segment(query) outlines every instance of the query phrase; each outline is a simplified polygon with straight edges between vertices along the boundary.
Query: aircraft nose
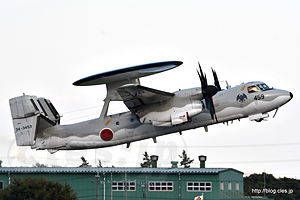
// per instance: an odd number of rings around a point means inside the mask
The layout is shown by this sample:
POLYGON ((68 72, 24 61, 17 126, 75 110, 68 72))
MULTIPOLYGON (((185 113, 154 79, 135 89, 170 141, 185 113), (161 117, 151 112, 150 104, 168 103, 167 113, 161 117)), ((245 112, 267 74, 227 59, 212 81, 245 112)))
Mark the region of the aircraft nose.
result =
POLYGON ((274 89, 275 90, 270 90, 271 93, 272 91, 272 95, 271 95, 274 99, 275 101, 274 102, 277 106, 278 107, 279 107, 289 102, 293 98, 293 94, 289 91, 284 90, 274 89))

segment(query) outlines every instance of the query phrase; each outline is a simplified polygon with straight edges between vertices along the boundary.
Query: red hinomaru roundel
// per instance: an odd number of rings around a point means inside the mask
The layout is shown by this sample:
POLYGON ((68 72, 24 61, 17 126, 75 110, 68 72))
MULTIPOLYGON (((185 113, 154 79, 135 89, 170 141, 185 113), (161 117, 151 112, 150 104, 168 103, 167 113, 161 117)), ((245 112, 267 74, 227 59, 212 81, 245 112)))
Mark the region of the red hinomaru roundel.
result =
POLYGON ((100 138, 105 141, 110 141, 113 137, 113 132, 112 130, 108 128, 105 128, 101 130, 100 133, 100 138))

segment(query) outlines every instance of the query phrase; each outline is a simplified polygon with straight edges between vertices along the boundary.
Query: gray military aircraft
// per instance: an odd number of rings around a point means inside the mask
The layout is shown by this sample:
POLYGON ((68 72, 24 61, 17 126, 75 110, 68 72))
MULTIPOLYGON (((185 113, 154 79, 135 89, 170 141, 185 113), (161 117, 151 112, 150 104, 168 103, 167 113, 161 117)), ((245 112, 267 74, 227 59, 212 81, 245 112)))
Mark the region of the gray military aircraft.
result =
POLYGON ((293 96, 291 92, 270 88, 263 82, 249 82, 222 90, 216 73, 213 69, 214 85, 209 85, 199 63, 198 75, 202 86, 178 91, 172 93, 146 87, 141 85, 139 78, 151 75, 172 69, 183 63, 179 61, 167 61, 142 65, 120 69, 98 74, 81 79, 72 84, 78 86, 85 86, 106 84, 107 93, 102 110, 99 118, 70 125, 60 125, 60 116, 50 100, 27 95, 9 99, 17 146, 29 146, 33 149, 42 150, 47 149, 51 154, 61 150, 70 150, 99 148, 125 144, 129 147, 131 142, 152 138, 156 143, 156 137, 172 133, 179 132, 204 126, 206 132, 209 125, 225 122, 248 117, 252 121, 260 122, 269 116, 268 112, 277 109, 291 100, 293 96), (108 108, 111 101, 123 101, 129 111, 108 116, 108 108))

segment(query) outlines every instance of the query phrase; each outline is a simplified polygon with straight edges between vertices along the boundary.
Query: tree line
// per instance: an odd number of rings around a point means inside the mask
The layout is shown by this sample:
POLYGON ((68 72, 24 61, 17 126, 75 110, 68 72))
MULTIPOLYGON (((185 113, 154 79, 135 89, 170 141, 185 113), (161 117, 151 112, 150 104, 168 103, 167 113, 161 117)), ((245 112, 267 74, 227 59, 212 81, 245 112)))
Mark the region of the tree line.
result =
POLYGON ((276 200, 296 200, 300 199, 300 180, 291 178, 276 178, 271 174, 264 173, 260 174, 252 174, 248 177, 244 177, 244 193, 249 196, 263 196, 271 198, 273 198, 276 200))
MULTIPOLYGON (((194 160, 195 159, 190 159, 187 155, 186 151, 184 150, 183 149, 182 155, 178 155, 180 159, 181 157, 180 166, 182 166, 185 168, 190 168, 192 162, 193 164, 194 160)), ((146 151, 143 155, 143 162, 141 163, 140 164, 141 167, 150 167, 152 166, 150 157, 148 153, 146 151)), ((92 167, 92 166, 87 160, 84 156, 81 156, 81 161, 82 163, 77 167, 92 167)), ((46 164, 42 164, 38 162, 37 162, 31 166, 34 167, 48 167, 48 165, 46 164)), ((101 168, 103 167, 100 159, 98 159, 98 165, 95 167, 101 168)), ((62 167, 58 165, 53 165, 55 166, 50 166, 53 167, 62 167)), ((110 167, 114 167, 113 165, 110 167)))

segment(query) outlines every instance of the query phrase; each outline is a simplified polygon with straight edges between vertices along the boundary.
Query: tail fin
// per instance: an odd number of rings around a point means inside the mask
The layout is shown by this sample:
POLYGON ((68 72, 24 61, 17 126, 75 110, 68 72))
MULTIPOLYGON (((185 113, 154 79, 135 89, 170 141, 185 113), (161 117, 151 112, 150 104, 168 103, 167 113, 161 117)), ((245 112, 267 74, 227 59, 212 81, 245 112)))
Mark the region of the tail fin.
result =
POLYGON ((50 100, 42 98, 38 98, 35 96, 24 95, 22 96, 13 98, 9 100, 14 129, 16 140, 18 146, 31 146, 35 144, 35 140, 38 132, 54 125, 59 124, 60 120, 60 117, 50 100))

